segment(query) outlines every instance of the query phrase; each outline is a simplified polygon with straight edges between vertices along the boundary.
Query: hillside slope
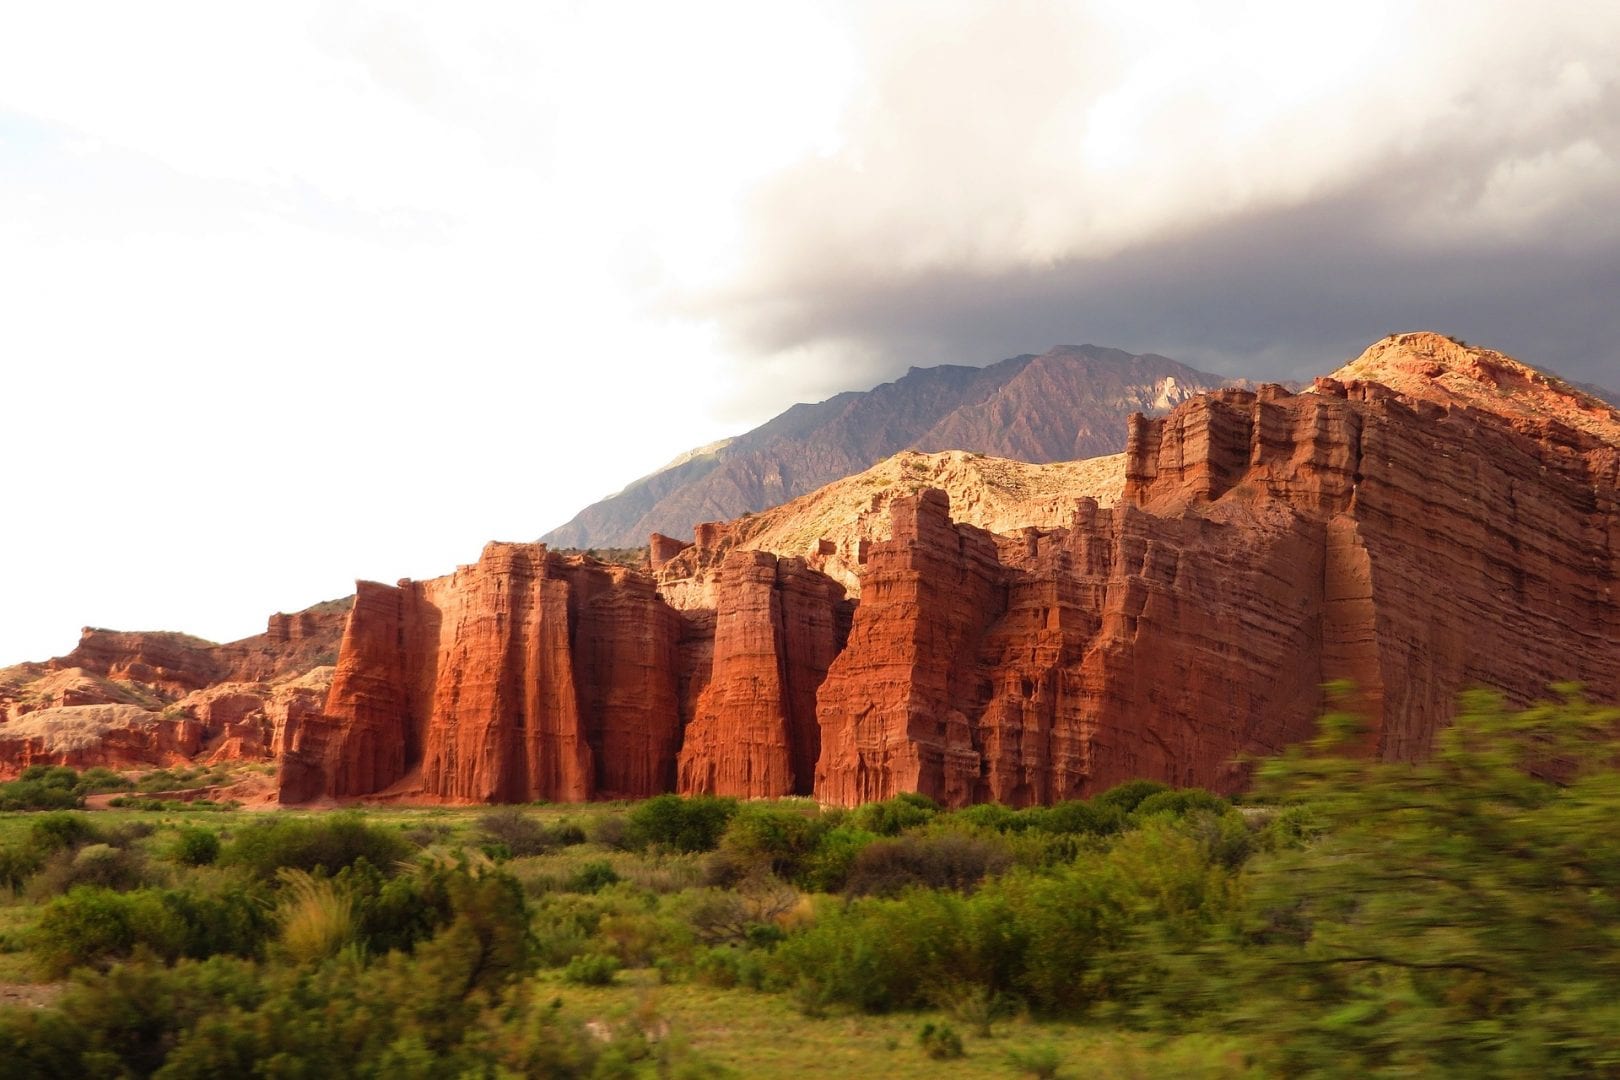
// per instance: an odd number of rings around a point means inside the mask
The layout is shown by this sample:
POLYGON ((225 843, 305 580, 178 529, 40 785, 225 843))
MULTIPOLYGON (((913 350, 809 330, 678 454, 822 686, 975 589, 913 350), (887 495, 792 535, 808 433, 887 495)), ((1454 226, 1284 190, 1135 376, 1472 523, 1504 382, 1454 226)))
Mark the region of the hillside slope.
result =
POLYGON ((1117 453, 1124 449, 1125 418, 1138 411, 1158 415, 1223 380, 1166 358, 1086 345, 1057 348, 1039 356, 1023 355, 982 368, 951 366, 913 369, 902 378, 864 392, 847 392, 817 404, 799 404, 746 434, 687 456, 585 510, 541 539, 554 547, 622 547, 643 545, 652 532, 688 538, 697 522, 728 519, 774 507, 906 449, 927 452, 960 450, 1031 462, 1069 461, 1117 453))

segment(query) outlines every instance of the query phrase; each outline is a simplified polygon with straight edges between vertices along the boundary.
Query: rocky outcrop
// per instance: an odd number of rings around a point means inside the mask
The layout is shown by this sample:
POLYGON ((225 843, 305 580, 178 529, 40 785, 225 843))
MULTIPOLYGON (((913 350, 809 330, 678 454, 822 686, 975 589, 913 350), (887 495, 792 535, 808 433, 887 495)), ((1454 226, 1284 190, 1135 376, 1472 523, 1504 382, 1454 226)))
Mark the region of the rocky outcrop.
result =
POLYGON ((1125 455, 1040 465, 960 451, 926 454, 907 451, 776 508, 728 522, 706 522, 694 529, 695 542, 677 546, 666 538, 654 536, 652 566, 662 592, 676 607, 714 606, 714 598, 703 590, 726 553, 738 548, 801 558, 811 567, 835 579, 850 596, 859 597, 864 549, 891 536, 891 503, 931 488, 947 492, 954 519, 994 532, 1014 532, 1029 526, 1055 527, 1069 524, 1080 501, 1088 499, 1109 507, 1121 499, 1125 476, 1125 455))
POLYGON ((579 556, 563 557, 532 544, 490 544, 478 563, 445 578, 387 586, 363 582, 349 620, 325 717, 303 723, 291 738, 281 786, 286 801, 387 791, 449 801, 579 800, 599 796, 640 797, 672 789, 680 729, 678 659, 681 619, 658 595, 646 575, 579 556))
POLYGON ((387 586, 362 582, 345 634, 324 714, 290 725, 281 777, 282 798, 288 802, 370 795, 458 802, 640 798, 681 787, 688 790, 781 794, 807 790, 818 750, 814 693, 847 628, 847 609, 837 585, 798 561, 742 552, 715 581, 718 609, 680 612, 661 599, 650 575, 530 544, 490 544, 479 561, 445 578, 387 586))
POLYGON ((181 634, 164 632, 121 632, 86 627, 73 653, 43 663, 19 665, 0 671, 0 777, 14 775, 30 763, 50 762, 83 766, 134 767, 167 765, 199 755, 212 761, 273 759, 281 751, 281 736, 288 722, 317 712, 324 703, 326 682, 321 665, 334 659, 349 604, 347 599, 320 604, 299 613, 271 615, 265 633, 222 645, 181 634), (78 712, 90 706, 118 706, 78 712))
POLYGON ((756 797, 801 793, 844 805, 916 790, 955 806, 990 799, 1018 806, 1081 797, 1137 776, 1231 792, 1246 783, 1245 758, 1272 754, 1312 733, 1327 681, 1352 679, 1369 722, 1368 751, 1394 760, 1422 757, 1462 689, 1477 683, 1529 702, 1556 679, 1581 680, 1597 697, 1620 699, 1618 427, 1606 406, 1507 358, 1423 334, 1381 342, 1344 372, 1381 372, 1404 389, 1352 377, 1321 380, 1306 394, 1274 386, 1206 393, 1157 418, 1132 417, 1121 458, 1043 467, 960 453, 904 455, 765 514, 697 526, 691 543, 653 536, 646 574, 528 545, 492 545, 478 565, 433 582, 361 587, 324 716, 304 723, 283 771, 284 798, 377 794, 458 800, 577 798, 676 790, 756 797))
POLYGON ((749 797, 810 795, 820 747, 820 730, 816 717, 816 692, 848 633, 849 606, 834 581, 809 569, 801 559, 780 559, 766 552, 737 549, 726 555, 713 581, 716 597, 710 679, 695 701, 678 762, 680 791, 749 797))
POLYGON ((1369 748, 1386 759, 1423 756, 1463 688, 1484 684, 1526 703, 1557 679, 1576 679, 1602 700, 1620 698, 1620 612, 1613 597, 1620 566, 1617 448, 1594 435, 1538 416, 1492 414, 1467 405, 1413 399, 1376 384, 1320 380, 1312 393, 1224 391, 1189 402, 1165 418, 1132 420, 1123 503, 1112 510, 1087 507, 1070 527, 1001 538, 990 559, 984 534, 950 522, 938 497, 896 503, 894 539, 870 548, 850 646, 834 664, 819 699, 824 744, 816 794, 844 805, 913 789, 956 805, 987 799, 1019 804, 1080 796, 1137 776, 1232 791, 1245 781, 1241 757, 1273 753, 1311 733, 1324 681, 1353 678, 1372 726, 1369 748))
MULTIPOLYGON (((642 570, 530 544, 490 544, 477 563, 432 581, 361 585, 354 602, 272 619, 266 634, 220 647, 179 635, 89 631, 69 657, 0 671, 0 777, 31 763, 164 764, 185 758, 278 757, 283 802, 364 797, 469 802, 641 797, 671 790, 757 797, 804 794, 842 805, 918 790, 953 806, 988 800, 1023 806, 1087 795, 1136 776, 1233 792, 1247 782, 1245 759, 1274 753, 1312 733, 1327 681, 1350 679, 1369 723, 1366 751, 1395 761, 1423 757, 1462 689, 1481 684, 1528 703, 1556 680, 1581 681, 1597 699, 1620 700, 1620 413, 1569 384, 1498 354, 1427 334, 1391 337, 1304 394, 1273 386, 1209 392, 1126 424, 1123 455, 1042 467, 956 451, 903 454, 763 514, 697 525, 689 542, 653 535, 642 570)), ((952 422, 1011 423, 992 394, 952 422)), ((1015 375, 1051 367, 1028 357, 1015 375)), ((1047 430, 1029 417, 1018 438, 1047 430)))
POLYGON ((167 717, 135 705, 99 704, 44 708, 0 726, 0 776, 12 776, 33 765, 64 765, 81 769, 99 766, 122 768, 162 766, 187 763, 201 749, 204 732, 200 723, 184 716, 167 717))

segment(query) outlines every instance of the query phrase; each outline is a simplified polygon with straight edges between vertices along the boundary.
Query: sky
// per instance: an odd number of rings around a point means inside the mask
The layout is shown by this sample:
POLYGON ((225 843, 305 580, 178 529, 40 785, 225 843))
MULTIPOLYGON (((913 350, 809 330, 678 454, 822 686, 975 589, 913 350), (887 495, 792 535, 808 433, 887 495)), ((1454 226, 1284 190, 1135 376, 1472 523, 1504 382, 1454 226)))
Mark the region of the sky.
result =
POLYGON ((486 539, 532 539, 688 448, 748 429, 795 402, 875 385, 919 364, 975 363, 1082 342, 1163 354, 1221 374, 1297 378, 1327 372, 1385 333, 1428 328, 1458 335, 1578 379, 1620 386, 1620 5, 1609 3, 950 2, 594 3, 55 3, 0 5, 0 462, 9 499, 0 534, 0 664, 66 653, 84 625, 181 630, 224 641, 261 631, 266 616, 349 593, 355 579, 429 578, 474 560, 486 539))

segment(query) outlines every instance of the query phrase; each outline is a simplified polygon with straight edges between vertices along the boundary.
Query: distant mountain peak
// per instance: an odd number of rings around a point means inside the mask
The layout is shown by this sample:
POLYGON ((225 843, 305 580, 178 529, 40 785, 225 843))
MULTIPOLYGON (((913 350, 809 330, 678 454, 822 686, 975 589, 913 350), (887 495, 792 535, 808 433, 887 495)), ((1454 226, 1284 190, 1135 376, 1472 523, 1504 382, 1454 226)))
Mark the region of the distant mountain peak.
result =
POLYGON ((959 450, 1036 463, 1092 458, 1122 451, 1129 414, 1164 412, 1197 393, 1220 386, 1223 379, 1154 354, 1138 355, 1090 344, 1056 346, 1041 354, 1022 354, 982 367, 962 365, 914 366, 898 378, 863 392, 845 392, 815 404, 797 404, 755 429, 714 448, 700 448, 592 506, 541 539, 559 547, 627 547, 643 545, 652 532, 687 538, 697 523, 767 510, 907 449, 930 453, 959 450))

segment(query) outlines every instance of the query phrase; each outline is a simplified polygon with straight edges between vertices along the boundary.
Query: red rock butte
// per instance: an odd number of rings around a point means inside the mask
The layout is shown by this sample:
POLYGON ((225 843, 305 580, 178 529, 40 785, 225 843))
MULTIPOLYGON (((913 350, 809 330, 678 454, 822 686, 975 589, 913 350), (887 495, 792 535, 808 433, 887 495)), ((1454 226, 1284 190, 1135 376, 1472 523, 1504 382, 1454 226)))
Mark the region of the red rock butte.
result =
MULTIPOLYGON (((672 790, 754 797, 801 795, 844 806, 915 790, 954 806, 992 800, 1018 806, 1082 797, 1138 776, 1231 793, 1245 786, 1249 761, 1312 735, 1329 681, 1350 680, 1369 723, 1367 751, 1393 761, 1423 757, 1464 689, 1482 685, 1528 703, 1557 681, 1579 681, 1595 699, 1620 700, 1620 413, 1560 381, 1503 356, 1430 334, 1393 336, 1303 394, 1272 386, 1201 394, 1159 418, 1132 417, 1124 459, 1033 467, 957 454, 905 456, 749 519, 698 526, 692 544, 655 535, 644 570, 524 544, 490 544, 477 563, 433 581, 359 585, 323 708, 288 712, 273 737, 284 803, 365 798, 466 802, 644 797, 672 790)), ((96 660, 105 673, 127 662, 190 693, 186 666, 152 647, 96 660)))

